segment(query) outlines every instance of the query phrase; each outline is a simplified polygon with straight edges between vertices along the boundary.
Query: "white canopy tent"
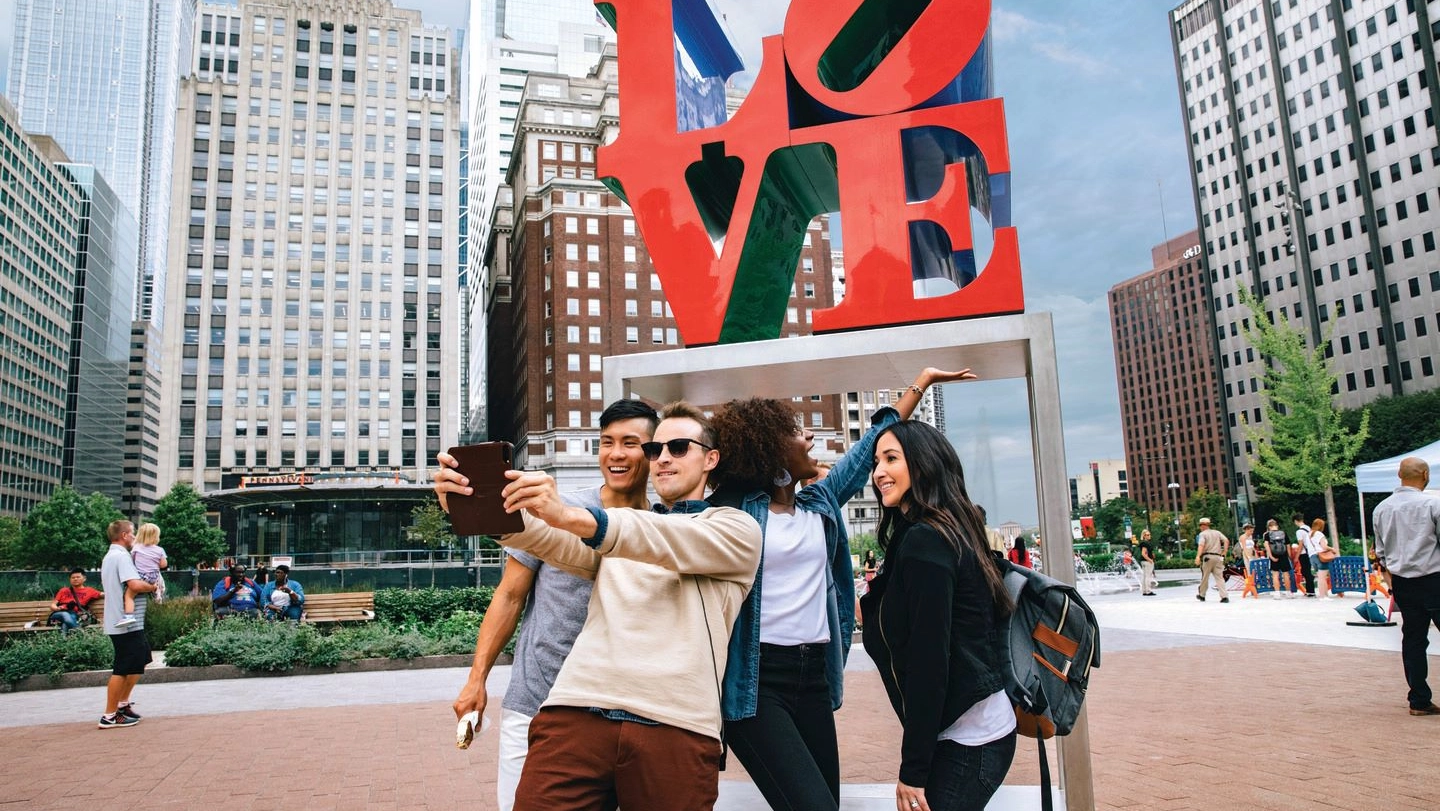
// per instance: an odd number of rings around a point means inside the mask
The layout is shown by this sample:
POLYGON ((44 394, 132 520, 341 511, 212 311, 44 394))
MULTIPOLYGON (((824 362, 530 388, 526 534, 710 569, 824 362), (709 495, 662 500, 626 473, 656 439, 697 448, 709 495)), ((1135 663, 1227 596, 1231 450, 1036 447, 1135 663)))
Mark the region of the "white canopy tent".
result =
POLYGON ((1358 493, 1362 544, 1362 553, 1368 562, 1367 516, 1364 498, 1365 492, 1391 492, 1399 486, 1398 472, 1400 463, 1404 458, 1417 457, 1425 459, 1430 465, 1432 488, 1440 488, 1440 440, 1406 453, 1385 459, 1360 465, 1355 468, 1356 484, 1358 493))

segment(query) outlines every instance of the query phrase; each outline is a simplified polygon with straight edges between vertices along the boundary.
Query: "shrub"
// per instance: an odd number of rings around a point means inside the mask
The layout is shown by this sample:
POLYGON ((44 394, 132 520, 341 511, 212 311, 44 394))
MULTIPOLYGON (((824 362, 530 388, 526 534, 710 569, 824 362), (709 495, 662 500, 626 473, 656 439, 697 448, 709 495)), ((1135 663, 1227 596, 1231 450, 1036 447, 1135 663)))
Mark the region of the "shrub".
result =
POLYGON ((152 648, 164 651, 176 639, 209 622, 212 614, 211 600, 203 597, 181 597, 158 602, 150 602, 147 608, 145 629, 152 648))
POLYGON ((341 657, 339 646, 335 640, 324 637, 313 626, 237 618, 231 618, 215 624, 200 627, 173 641, 167 650, 166 661, 170 666, 202 666, 220 664, 231 664, 246 670, 271 672, 289 670, 298 665, 333 666, 341 657))
POLYGON ((107 669, 113 664, 113 647, 100 628, 92 627, 67 634, 56 632, 39 633, 30 638, 18 640, 0 650, 0 678, 13 684, 31 675, 46 674, 56 677, 65 672, 107 669))
POLYGON ((482 615, 487 610, 495 589, 485 586, 450 589, 427 588, 417 589, 383 589, 375 591, 374 600, 377 620, 394 623, 428 624, 447 619, 458 611, 471 611, 482 615))

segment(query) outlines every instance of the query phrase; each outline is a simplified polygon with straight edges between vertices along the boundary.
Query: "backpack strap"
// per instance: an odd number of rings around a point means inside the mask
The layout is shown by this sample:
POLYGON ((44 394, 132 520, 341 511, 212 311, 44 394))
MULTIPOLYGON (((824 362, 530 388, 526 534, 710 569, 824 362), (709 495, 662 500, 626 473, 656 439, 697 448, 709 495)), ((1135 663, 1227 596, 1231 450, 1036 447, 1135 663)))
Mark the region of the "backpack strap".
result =
POLYGON ((1041 801, 1042 811, 1053 811, 1052 784, 1044 740, 1043 736, 1036 737, 1041 779, 1041 801))

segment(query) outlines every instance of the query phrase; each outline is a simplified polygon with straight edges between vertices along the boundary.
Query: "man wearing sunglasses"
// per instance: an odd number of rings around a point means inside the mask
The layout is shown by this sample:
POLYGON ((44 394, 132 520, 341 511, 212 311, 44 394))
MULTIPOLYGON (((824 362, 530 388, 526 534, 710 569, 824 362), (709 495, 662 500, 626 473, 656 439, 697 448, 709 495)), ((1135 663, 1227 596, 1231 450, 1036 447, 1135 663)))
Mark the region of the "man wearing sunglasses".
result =
MULTIPOLYGON (((529 725, 547 696, 585 620, 593 579, 579 577, 548 564, 526 552, 508 548, 504 572, 480 627, 470 674, 452 707, 458 719, 473 711, 484 714, 488 703, 486 680, 500 652, 513 636, 523 611, 524 619, 516 645, 510 681, 501 704, 496 786, 499 811, 512 811, 515 792, 527 755, 529 725)), ((642 446, 652 438, 659 418, 653 408, 639 400, 621 399, 609 405, 601 415, 598 462, 603 479, 603 485, 563 495, 564 502, 578 507, 648 507, 647 482, 649 467, 642 446)), ((468 482, 455 468, 455 458, 441 451, 435 489, 443 508, 447 494, 468 486, 468 482)))
POLYGON ((758 568, 761 546, 760 526, 740 509, 713 507, 701 500, 719 456, 706 416, 689 404, 676 402, 663 409, 653 440, 641 446, 650 463, 651 484, 663 503, 653 510, 573 508, 559 500, 553 479, 545 474, 511 471, 505 493, 507 511, 526 510, 526 530, 504 538, 507 545, 521 548, 555 565, 595 577, 587 620, 549 695, 530 726, 530 753, 516 793, 515 811, 561 808, 662 808, 682 811, 711 809, 718 795, 718 773, 722 759, 720 689, 730 631, 758 568))

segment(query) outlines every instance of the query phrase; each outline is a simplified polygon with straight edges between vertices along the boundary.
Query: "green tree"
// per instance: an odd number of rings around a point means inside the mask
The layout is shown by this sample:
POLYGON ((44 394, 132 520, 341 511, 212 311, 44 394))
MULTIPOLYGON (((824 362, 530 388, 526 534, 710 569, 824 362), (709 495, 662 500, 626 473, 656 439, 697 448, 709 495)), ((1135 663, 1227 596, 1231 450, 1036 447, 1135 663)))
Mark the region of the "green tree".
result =
POLYGON ((92 568, 99 565, 107 547, 106 529, 111 522, 124 518, 107 496, 96 492, 85 498, 66 484, 55 491, 51 498, 32 509, 21 524, 19 536, 11 546, 11 556, 15 565, 35 569, 67 569, 73 566, 92 568))
POLYGON ((1094 516, 1101 506, 1093 498, 1086 498, 1073 507, 1071 511, 1071 519, 1076 520, 1082 517, 1090 516, 1094 516))
POLYGON ((1233 543, 1238 536, 1228 500, 1223 494, 1200 488, 1192 493, 1187 500, 1181 523, 1181 533, 1186 542, 1193 542, 1199 531, 1199 522, 1201 518, 1211 518, 1212 528, 1224 533, 1233 543))
POLYGON ((151 521, 160 529, 160 543, 165 549, 171 569, 193 567, 204 561, 214 561, 226 553, 228 545, 223 531, 211 524, 206 515, 206 510, 198 492, 189 483, 179 482, 174 485, 166 495, 157 501, 151 521))
POLYGON ((432 497, 423 503, 412 508, 412 525, 407 532, 410 540, 430 549, 450 548, 456 545, 458 541, 452 530, 448 516, 440 507, 436 498, 432 497))
POLYGON ((21 524, 18 518, 3 515, 0 519, 0 569, 7 569, 14 568, 13 549, 19 538, 21 524))
POLYGON ((1109 500, 1093 513, 1097 534, 1101 538, 1111 543, 1126 543, 1124 532, 1124 521, 1127 516, 1131 518, 1133 532, 1137 537, 1144 522, 1145 508, 1127 497, 1117 497, 1109 500))
POLYGON ((1328 526, 1337 532, 1334 487, 1354 483, 1354 461, 1369 432, 1369 411, 1363 412, 1355 429, 1347 428, 1333 400, 1338 381, 1325 355, 1329 335, 1316 347, 1306 347, 1303 331, 1291 325, 1281 309, 1280 321, 1274 323, 1262 304, 1242 288, 1241 299, 1253 314, 1245 335, 1266 362, 1264 377, 1264 421, 1259 425, 1247 425, 1246 436, 1254 449, 1250 459, 1260 496, 1324 494, 1328 526))

